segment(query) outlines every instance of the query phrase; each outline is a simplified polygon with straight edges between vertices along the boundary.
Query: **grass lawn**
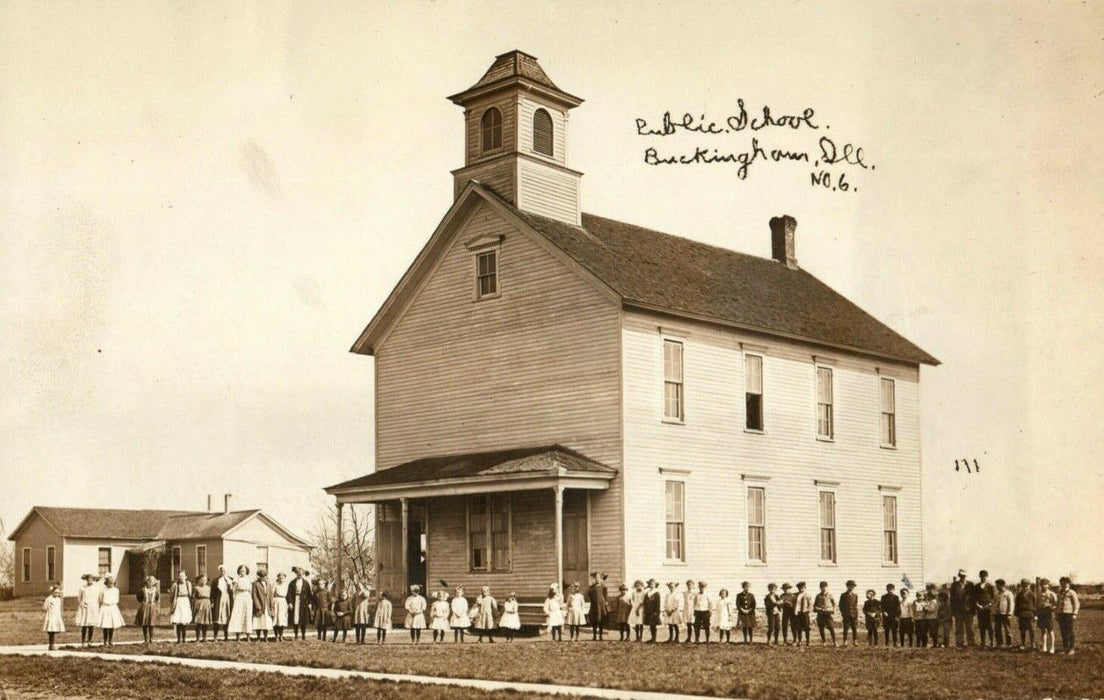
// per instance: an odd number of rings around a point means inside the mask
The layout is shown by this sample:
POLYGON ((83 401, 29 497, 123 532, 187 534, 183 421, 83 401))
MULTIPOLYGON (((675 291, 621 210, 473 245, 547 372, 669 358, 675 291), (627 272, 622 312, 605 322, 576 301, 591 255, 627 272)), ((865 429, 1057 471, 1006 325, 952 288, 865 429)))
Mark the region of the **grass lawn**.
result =
POLYGON ((358 679, 323 679, 244 671, 216 671, 156 664, 130 664, 92 659, 0 656, 0 697, 153 698, 196 698, 261 697, 274 699, 300 700, 304 698, 365 697, 382 700, 515 700, 552 697, 504 691, 488 692, 472 689, 424 686, 358 679))
POLYGON ((116 653, 147 653, 412 674, 478 678, 758 698, 1016 698, 1101 696, 1104 692, 1104 610, 1085 610, 1078 620, 1078 653, 1073 657, 1004 651, 859 648, 834 649, 815 646, 805 650, 751 645, 666 646, 615 642, 552 643, 547 641, 487 644, 355 646, 318 642, 271 644, 229 643, 198 645, 157 644, 147 651, 141 647, 115 648, 116 653))
MULTIPOLYGON (((43 614, 41 607, 43 598, 34 597, 4 601, 0 601, 0 646, 32 644, 42 644, 46 642, 46 635, 42 632, 43 614)), ((121 607, 121 611, 128 626, 117 630, 113 639, 117 642, 142 640, 141 628, 132 627, 137 605, 133 596, 124 597, 121 607)), ((72 623, 76 608, 71 599, 66 599, 63 614, 67 632, 58 636, 58 643, 80 643, 80 630, 72 623)), ((175 638, 173 631, 166 626, 155 631, 158 636, 170 640, 175 638)), ((102 638, 98 629, 95 634, 98 643, 102 638)), ((167 610, 165 610, 164 620, 168 620, 167 610)))

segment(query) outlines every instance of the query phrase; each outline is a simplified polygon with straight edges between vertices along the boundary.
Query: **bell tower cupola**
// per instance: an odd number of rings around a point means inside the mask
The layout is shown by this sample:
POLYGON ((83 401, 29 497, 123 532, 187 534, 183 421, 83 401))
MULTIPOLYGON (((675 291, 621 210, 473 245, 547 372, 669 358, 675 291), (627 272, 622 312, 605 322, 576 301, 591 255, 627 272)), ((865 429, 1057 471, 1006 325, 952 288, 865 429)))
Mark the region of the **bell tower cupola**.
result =
POLYGON ((580 224, 580 173, 567 167, 568 131, 568 111, 582 103, 581 99, 563 91, 550 79, 533 56, 516 50, 498 56, 480 80, 468 89, 448 99, 465 109, 465 166, 453 171, 455 197, 459 195, 471 179, 488 187, 519 209, 576 225, 580 224))

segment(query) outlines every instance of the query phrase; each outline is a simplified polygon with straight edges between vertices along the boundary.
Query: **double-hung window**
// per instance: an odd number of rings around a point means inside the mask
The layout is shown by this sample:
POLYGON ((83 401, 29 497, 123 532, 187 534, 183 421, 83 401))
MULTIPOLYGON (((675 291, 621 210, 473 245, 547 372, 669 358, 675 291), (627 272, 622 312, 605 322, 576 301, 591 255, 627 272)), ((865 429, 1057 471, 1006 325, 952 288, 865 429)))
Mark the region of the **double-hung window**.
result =
POLYGON ((112 572, 112 549, 109 547, 100 547, 98 550, 98 571, 101 577, 112 572))
POLYGON ((196 576, 197 580, 201 576, 205 576, 207 572, 207 549, 206 545, 196 545, 196 576))
POLYGON ((498 253, 497 249, 476 253, 477 279, 477 297, 482 299, 498 295, 498 253))
POLYGON ((27 547, 23 547, 21 553, 21 566, 22 582, 26 583, 31 580, 31 549, 27 547))
POLYGON ((816 367, 817 422, 817 438, 831 440, 834 436, 833 395, 833 372, 831 368, 825 367, 816 367))
POLYGON ((179 573, 182 569, 182 551, 180 546, 172 546, 170 556, 171 580, 175 581, 179 573))
POLYGON ((882 495, 883 521, 883 561, 888 564, 898 564, 897 502, 897 496, 882 495))
POLYGON ((47 581, 56 581, 56 548, 53 546, 47 546, 47 581))
POLYGON ((665 559, 670 562, 686 562, 685 543, 685 482, 668 479, 665 483, 665 559))
POLYGON ((495 495, 473 495, 468 498, 468 526, 469 568, 474 571, 507 571, 511 570, 512 544, 511 502, 509 493, 495 495))
POLYGON ((885 447, 896 447, 896 418, 895 395, 895 380, 883 377, 880 381, 881 421, 881 444, 885 447))
POLYGON ((684 420, 683 352, 683 343, 672 340, 663 340, 664 389, 664 420, 679 421, 684 420))
POLYGON ((764 427, 763 402, 763 357, 756 355, 745 355, 745 404, 746 416, 745 429, 755 431, 762 431, 764 427))
POLYGON ((747 492, 747 559, 752 562, 765 563, 766 559, 765 550, 765 487, 748 487, 747 492))
POLYGON ((836 504, 835 493, 831 491, 819 491, 820 551, 820 559, 822 563, 835 563, 837 554, 836 521, 836 504))

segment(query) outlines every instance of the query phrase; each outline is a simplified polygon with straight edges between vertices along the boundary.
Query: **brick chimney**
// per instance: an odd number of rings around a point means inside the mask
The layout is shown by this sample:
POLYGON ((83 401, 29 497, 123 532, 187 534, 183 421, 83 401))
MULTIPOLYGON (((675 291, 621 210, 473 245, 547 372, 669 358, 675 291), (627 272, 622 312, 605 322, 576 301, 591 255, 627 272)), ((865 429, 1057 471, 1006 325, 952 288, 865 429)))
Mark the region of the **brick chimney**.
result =
POLYGON ((798 269, 795 252, 795 243, 796 219, 788 215, 771 218, 769 222, 771 231, 772 253, 773 259, 784 264, 791 269, 798 269))
POLYGON ((230 506, 231 502, 232 494, 226 493, 228 494, 224 494, 224 514, 228 514, 230 511, 230 506))
POLYGON ((213 496, 210 492, 207 496, 207 507, 206 509, 208 513, 212 512, 213 508, 213 496))

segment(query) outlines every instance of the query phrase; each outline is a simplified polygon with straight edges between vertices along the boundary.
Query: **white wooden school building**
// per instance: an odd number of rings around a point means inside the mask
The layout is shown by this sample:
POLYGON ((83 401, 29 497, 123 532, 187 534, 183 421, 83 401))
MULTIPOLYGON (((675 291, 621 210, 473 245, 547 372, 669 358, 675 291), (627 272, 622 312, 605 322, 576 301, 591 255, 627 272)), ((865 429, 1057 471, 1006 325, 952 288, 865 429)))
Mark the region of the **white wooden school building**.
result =
POLYGON ((768 260, 580 212, 580 175, 568 164, 568 112, 583 101, 554 85, 532 56, 516 51, 499 56, 476 85, 449 98, 464 109, 465 166, 454 171, 455 202, 351 350, 375 358, 376 472, 327 488, 340 504, 378 503, 379 585, 394 592, 413 582, 492 586, 497 595, 539 596, 555 581, 586 583, 589 570, 607 571, 612 585, 636 579, 707 580, 712 592, 750 580, 758 593, 770 582, 856 579, 863 586, 923 579, 919 402, 920 366, 939 362, 818 280, 795 261, 795 221, 786 215, 762 224, 773 245, 768 260))

